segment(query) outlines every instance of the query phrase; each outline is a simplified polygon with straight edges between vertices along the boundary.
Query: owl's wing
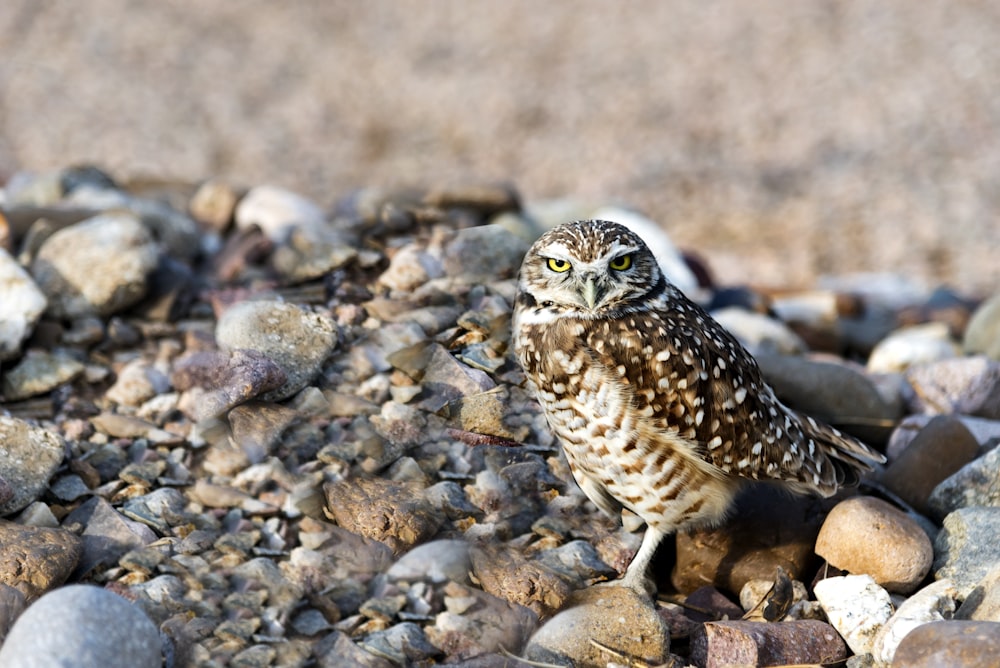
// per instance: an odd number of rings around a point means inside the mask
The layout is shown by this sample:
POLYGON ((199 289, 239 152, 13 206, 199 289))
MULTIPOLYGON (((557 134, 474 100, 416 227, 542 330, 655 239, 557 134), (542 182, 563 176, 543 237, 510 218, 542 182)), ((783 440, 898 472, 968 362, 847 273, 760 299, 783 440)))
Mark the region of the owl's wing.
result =
POLYGON ((617 371, 630 388, 635 414, 662 433, 673 433, 696 444, 699 456, 724 472, 754 479, 780 480, 801 491, 814 491, 826 495, 834 493, 838 487, 856 482, 862 472, 870 469, 870 461, 882 458, 855 439, 784 406, 762 378, 756 362, 736 339, 691 301, 680 306, 674 300, 669 311, 647 311, 627 315, 615 321, 619 336, 602 337, 602 346, 594 352, 601 362, 617 371))

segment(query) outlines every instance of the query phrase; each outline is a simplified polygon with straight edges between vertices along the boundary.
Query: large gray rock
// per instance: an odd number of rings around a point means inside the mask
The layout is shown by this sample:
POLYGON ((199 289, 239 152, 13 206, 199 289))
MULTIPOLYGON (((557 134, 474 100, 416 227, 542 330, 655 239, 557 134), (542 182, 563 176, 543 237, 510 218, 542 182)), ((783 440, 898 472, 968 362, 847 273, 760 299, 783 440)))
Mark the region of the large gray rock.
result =
POLYGON ((1000 566, 1000 542, 996 541, 1000 533, 1000 508, 974 506, 957 510, 945 517, 942 529, 935 542, 934 574, 939 579, 951 579, 961 598, 965 598, 974 590, 978 583, 994 569, 1000 566))

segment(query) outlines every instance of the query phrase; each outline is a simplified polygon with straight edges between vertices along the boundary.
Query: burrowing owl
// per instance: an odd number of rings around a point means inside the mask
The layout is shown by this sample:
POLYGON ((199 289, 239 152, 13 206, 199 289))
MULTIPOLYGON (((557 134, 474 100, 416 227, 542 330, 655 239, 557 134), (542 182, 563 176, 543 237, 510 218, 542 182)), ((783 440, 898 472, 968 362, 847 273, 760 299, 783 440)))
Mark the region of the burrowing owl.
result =
POLYGON ((573 222, 548 231, 529 249, 521 268, 513 319, 514 347, 520 363, 534 387, 549 424, 561 442, 574 477, 585 494, 603 511, 617 518, 625 507, 648 524, 642 544, 624 576, 623 585, 643 590, 648 565, 660 540, 674 531, 716 524, 723 518, 743 479, 778 480, 794 491, 830 495, 843 485, 854 483, 881 456, 853 438, 784 406, 762 379, 756 362, 734 337, 666 280, 643 240, 617 223, 594 220, 573 222))

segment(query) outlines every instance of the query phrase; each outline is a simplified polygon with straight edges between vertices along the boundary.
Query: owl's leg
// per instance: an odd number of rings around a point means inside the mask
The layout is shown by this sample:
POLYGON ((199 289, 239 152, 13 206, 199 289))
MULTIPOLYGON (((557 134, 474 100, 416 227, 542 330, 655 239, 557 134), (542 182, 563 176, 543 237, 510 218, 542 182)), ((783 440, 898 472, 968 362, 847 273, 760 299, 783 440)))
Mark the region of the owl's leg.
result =
POLYGON ((621 586, 627 587, 644 594, 647 592, 646 587, 647 571, 658 546, 668 534, 651 526, 647 526, 641 545, 623 577, 617 584, 621 586))

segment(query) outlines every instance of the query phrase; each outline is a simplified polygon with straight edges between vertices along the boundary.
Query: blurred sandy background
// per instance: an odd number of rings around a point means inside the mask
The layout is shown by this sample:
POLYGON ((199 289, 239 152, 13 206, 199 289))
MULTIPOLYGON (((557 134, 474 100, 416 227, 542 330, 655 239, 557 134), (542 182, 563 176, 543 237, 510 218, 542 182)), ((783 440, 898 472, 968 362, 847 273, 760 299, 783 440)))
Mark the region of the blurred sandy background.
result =
POLYGON ((274 183, 298 190, 326 206, 355 187, 500 180, 513 182, 527 200, 560 197, 629 203, 662 223, 680 245, 703 254, 723 281, 782 286, 812 285, 819 275, 883 270, 980 293, 996 290, 1000 274, 1000 4, 986 0, 913 2, 909 0, 574 2, 436 0, 311 2, 160 0, 4 0, 0 9, 0 180, 20 169, 41 170, 83 162, 99 163, 119 178, 150 177, 195 181, 218 175, 239 185, 274 183))

